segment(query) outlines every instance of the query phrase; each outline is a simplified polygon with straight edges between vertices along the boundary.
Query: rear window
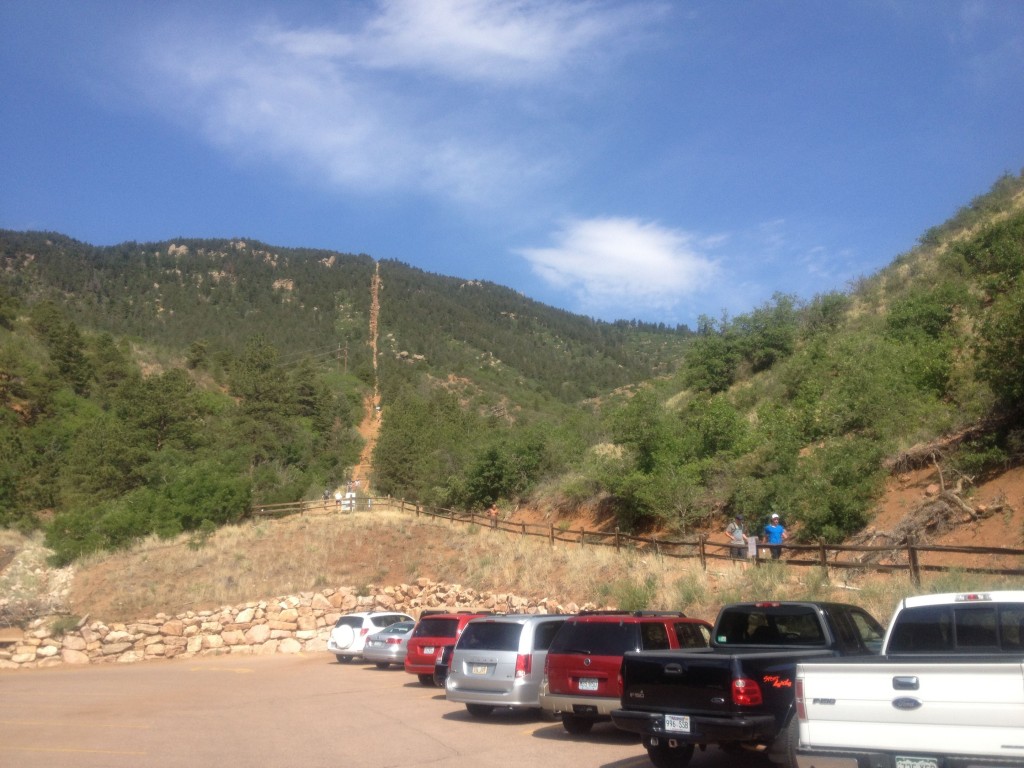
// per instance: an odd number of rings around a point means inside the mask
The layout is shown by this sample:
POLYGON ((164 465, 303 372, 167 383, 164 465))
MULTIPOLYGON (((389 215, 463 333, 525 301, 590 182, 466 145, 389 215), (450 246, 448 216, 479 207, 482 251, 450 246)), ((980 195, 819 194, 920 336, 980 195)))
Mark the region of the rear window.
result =
POLYGON ((892 653, 976 653, 1007 651, 1019 652, 1024 646, 1024 606, 1014 604, 964 606, 926 606, 904 609, 889 641, 888 651, 892 653))
POLYGON ((343 616, 338 619, 335 625, 335 627, 346 625, 356 628, 361 628, 363 621, 362 617, 350 616, 343 616))
POLYGON ((464 650, 518 651, 519 642, 523 627, 521 624, 512 622, 486 622, 482 623, 471 623, 466 626, 458 642, 458 650, 464 650))
POLYGON ((718 644, 738 645, 821 645, 825 643, 820 621, 813 607, 779 606, 745 607, 725 612, 721 617, 717 626, 715 639, 718 644))
POLYGON ((600 655, 615 656, 621 655, 628 651, 640 650, 638 627, 637 623, 583 622, 566 621, 556 634, 549 648, 549 653, 600 655))
POLYGON ((404 634, 415 626, 409 622, 396 622, 381 630, 378 634, 385 635, 404 634))
POLYGON ((456 636, 459 622, 458 618, 427 618, 421 620, 417 625, 413 634, 414 637, 443 637, 448 638, 456 636))
POLYGON ((387 627, 400 622, 408 621, 406 616, 399 614, 395 614, 391 615, 379 616, 373 619, 374 624, 380 627, 387 627))

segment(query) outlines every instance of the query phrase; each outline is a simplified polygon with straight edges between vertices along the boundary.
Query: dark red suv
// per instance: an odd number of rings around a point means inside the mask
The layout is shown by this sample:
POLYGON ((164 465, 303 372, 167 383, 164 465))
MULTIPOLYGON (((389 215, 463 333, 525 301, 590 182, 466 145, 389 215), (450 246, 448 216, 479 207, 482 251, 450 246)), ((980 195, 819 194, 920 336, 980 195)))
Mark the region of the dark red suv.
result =
POLYGON ((561 717, 564 729, 573 734, 587 733, 596 721, 610 720, 610 712, 620 707, 622 688, 620 669, 625 651, 707 647, 713 626, 704 620, 685 617, 683 613, 649 612, 582 612, 568 619, 557 632, 548 650, 540 702, 545 713, 561 717))
POLYGON ((446 646, 454 646, 466 625, 472 619, 492 614, 484 612, 466 612, 464 613, 444 613, 427 615, 420 618, 409 640, 404 666, 406 672, 417 675, 421 684, 427 686, 435 685, 434 673, 436 660, 446 646))

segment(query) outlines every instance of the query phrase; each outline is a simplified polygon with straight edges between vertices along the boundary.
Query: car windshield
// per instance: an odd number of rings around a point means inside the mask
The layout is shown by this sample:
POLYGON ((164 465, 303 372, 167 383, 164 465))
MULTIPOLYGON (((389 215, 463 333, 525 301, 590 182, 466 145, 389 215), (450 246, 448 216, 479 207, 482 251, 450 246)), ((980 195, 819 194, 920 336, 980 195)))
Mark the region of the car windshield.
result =
POLYGON ((556 634, 549 649, 549 653, 558 654, 576 653, 590 655, 605 655, 618 656, 628 651, 639 650, 639 636, 636 623, 604 622, 580 622, 566 621, 556 634))
POLYGON ((457 618, 427 618, 421 620, 417 626, 413 634, 414 637, 456 637, 459 621, 457 618))
POLYGON ((472 623, 468 624, 459 640, 458 650, 478 650, 511 651, 518 650, 520 638, 523 626, 517 622, 494 622, 472 623))

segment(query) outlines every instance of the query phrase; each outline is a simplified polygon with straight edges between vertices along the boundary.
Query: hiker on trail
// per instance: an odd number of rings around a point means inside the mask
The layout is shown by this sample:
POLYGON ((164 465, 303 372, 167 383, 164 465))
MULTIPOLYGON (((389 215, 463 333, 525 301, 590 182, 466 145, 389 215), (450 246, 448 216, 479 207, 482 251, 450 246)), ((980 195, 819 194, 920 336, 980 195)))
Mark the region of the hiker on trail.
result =
POLYGON ((789 537, 784 526, 781 524, 780 517, 777 513, 772 513, 770 521, 766 526, 764 530, 771 553, 771 557, 774 561, 780 558, 783 541, 789 537))
POLYGON ((743 530, 744 520, 743 515, 737 514, 734 519, 726 528, 726 532, 730 540, 730 550, 734 558, 744 558, 747 548, 747 538, 743 530))

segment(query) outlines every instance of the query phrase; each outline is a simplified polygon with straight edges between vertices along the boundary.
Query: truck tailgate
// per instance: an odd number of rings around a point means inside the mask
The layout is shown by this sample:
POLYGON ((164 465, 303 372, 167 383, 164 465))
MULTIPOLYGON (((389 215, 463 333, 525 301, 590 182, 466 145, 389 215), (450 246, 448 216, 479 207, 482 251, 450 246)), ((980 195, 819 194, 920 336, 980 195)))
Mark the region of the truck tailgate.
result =
POLYGON ((871 748, 932 753, 1024 756, 1024 665, 1017 660, 987 663, 956 664, 942 663, 915 663, 902 659, 896 666, 882 662, 838 664, 808 662, 798 667, 807 717, 800 724, 800 741, 817 749, 839 748, 868 742, 871 748))

